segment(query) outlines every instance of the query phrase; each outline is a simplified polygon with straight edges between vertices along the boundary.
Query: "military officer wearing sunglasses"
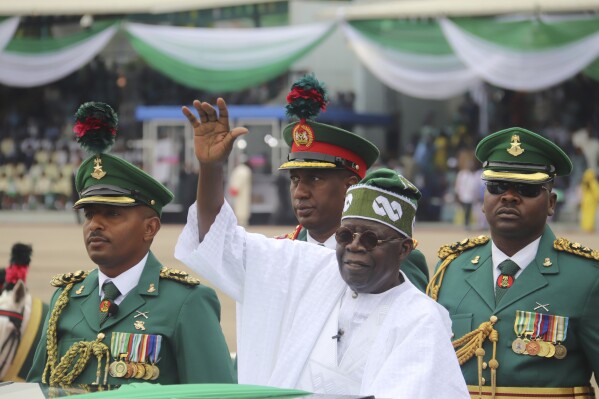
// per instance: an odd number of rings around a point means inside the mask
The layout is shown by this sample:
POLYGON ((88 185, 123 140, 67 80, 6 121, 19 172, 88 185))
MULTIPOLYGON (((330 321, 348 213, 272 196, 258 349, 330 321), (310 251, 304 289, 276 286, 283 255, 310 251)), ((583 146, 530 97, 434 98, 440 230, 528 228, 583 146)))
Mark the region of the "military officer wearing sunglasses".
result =
MULTIPOLYGON (((447 311, 416 288, 399 269, 413 247, 412 230, 420 191, 406 179, 389 169, 376 170, 348 189, 341 218, 341 226, 336 233, 336 251, 297 240, 281 240, 248 233, 238 225, 231 207, 223 199, 223 168, 236 137, 247 132, 244 128, 229 129, 226 104, 218 98, 219 117, 210 103, 193 102, 199 119, 186 107, 182 110, 193 126, 196 155, 201 164, 196 205, 189 209, 188 222, 177 243, 175 256, 235 299, 241 312, 237 327, 239 361, 238 376, 239 383, 302 389, 310 392, 332 394, 361 394, 392 398, 468 398, 467 390, 450 342, 450 329, 447 311)), ((298 131, 305 131, 311 122, 306 120, 298 131)))
POLYGON ((476 156, 483 164, 483 179, 486 183, 483 210, 490 227, 490 237, 480 236, 442 247, 439 251, 440 262, 426 292, 448 309, 453 322, 454 346, 472 398, 495 396, 503 398, 529 397, 546 398, 593 398, 593 390, 590 386, 591 373, 599 373, 599 252, 564 238, 556 238, 546 220, 555 212, 556 194, 551 191, 555 177, 568 175, 572 169, 572 162, 558 146, 539 135, 521 128, 510 128, 490 135, 482 140, 476 148, 476 156))

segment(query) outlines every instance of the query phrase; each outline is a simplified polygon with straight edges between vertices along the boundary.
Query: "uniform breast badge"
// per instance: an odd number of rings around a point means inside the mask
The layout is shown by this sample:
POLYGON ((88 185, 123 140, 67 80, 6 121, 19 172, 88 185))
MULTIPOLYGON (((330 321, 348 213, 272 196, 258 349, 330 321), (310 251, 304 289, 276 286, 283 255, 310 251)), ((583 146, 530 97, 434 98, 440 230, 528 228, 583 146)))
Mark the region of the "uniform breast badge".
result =
POLYGON ((501 288, 509 288, 513 285, 514 281, 514 277, 504 274, 502 274, 498 277, 497 282, 497 286, 501 288))
POLYGON ((108 312, 109 308, 110 308, 111 302, 110 300, 102 300, 99 307, 100 311, 100 312, 104 313, 108 312))
POLYGON ((144 323, 144 321, 140 320, 136 320, 134 323, 134 328, 137 330, 144 330, 146 329, 144 323))

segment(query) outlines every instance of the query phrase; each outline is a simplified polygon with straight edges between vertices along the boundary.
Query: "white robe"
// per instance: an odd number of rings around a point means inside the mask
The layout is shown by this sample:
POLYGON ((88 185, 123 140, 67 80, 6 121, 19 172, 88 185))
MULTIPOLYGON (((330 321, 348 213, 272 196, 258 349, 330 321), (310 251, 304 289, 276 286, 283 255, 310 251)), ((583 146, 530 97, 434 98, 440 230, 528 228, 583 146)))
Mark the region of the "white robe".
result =
POLYGON ((331 338, 337 331, 340 300, 348 287, 339 274, 335 251, 300 241, 271 239, 259 234, 249 233, 239 226, 229 205, 225 202, 204 240, 199 244, 196 205, 190 207, 187 223, 177 242, 174 256, 187 265, 237 301, 242 312, 237 325, 239 383, 301 389, 326 394, 325 385, 345 387, 349 391, 336 393, 371 395, 383 398, 450 398, 470 398, 455 354, 450 342, 451 324, 446 310, 416 289, 408 280, 395 289, 392 297, 382 302, 364 324, 369 330, 353 331, 353 340, 339 365, 334 364, 337 359, 337 341, 331 338), (331 380, 321 385, 313 377, 319 373, 331 380), (362 360, 345 361, 345 357, 362 360), (342 378, 349 378, 347 385, 342 378))

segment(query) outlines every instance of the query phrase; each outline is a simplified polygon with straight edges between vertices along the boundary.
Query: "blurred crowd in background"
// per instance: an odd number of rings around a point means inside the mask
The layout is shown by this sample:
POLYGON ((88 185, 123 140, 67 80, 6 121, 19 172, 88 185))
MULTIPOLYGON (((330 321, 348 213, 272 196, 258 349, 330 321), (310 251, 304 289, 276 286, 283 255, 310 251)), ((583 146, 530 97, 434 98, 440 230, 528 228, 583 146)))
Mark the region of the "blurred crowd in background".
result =
MULTIPOLYGON (((396 148, 382 148, 377 168, 384 166, 398 170, 421 189, 423 195, 417 215, 419 221, 440 221, 464 224, 470 229, 484 229, 484 218, 479 216, 484 186, 479 178, 481 166, 473 155, 475 146, 483 135, 511 126, 520 126, 541 134, 559 145, 574 162, 574 172, 567 178, 556 181, 555 190, 558 195, 558 211, 552 220, 574 222, 581 220, 580 207, 583 195, 583 174, 589 169, 594 171, 587 180, 596 182, 599 154, 599 84, 581 75, 563 84, 538 93, 519 93, 487 86, 485 112, 470 95, 465 95, 450 123, 440 126, 434 114, 428 115, 417 132, 387 132, 402 137, 396 148), (489 131, 481 131, 481 114, 489 131)), ((0 98, 10 99, 0 111, 0 209, 5 210, 69 210, 74 200, 73 175, 84 156, 73 138, 72 127, 74 110, 82 103, 90 99, 114 104, 119 114, 119 139, 114 147, 114 152, 127 153, 129 160, 141 164, 141 158, 131 143, 141 138, 141 124, 135 120, 134 111, 137 105, 183 105, 195 98, 212 101, 221 95, 231 104, 252 104, 283 103, 288 81, 287 73, 259 87, 233 93, 204 93, 177 84, 143 65, 129 71, 112 70, 99 61, 95 61, 73 75, 49 85, 28 89, 0 87, 0 98)), ((352 108, 352 93, 337 93, 331 96, 336 106, 352 108)), ((196 172, 187 167, 181 169, 181 183, 188 185, 196 172)), ((281 203, 287 194, 283 183, 279 193, 281 203)), ((176 195, 187 195, 180 191, 176 195)))

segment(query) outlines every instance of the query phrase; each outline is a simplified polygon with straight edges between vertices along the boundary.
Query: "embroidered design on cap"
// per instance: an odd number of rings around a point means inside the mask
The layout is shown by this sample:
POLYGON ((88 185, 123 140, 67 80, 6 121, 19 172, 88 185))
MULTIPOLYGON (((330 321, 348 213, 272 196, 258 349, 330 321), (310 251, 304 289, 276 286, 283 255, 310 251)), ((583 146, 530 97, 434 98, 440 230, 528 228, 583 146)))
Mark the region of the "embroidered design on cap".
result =
POLYGON ((312 144, 314 140, 314 132, 312 128, 307 124, 299 122, 294 128, 293 131, 293 139, 296 146, 301 147, 309 148, 312 144))
POLYGON ((517 156, 521 155, 524 151, 524 150, 521 146, 520 139, 519 135, 514 134, 511 139, 511 147, 506 151, 510 154, 516 157, 517 156))
POLYGON ((372 203, 372 207, 374 211, 377 215, 383 216, 387 216, 391 220, 395 222, 399 220, 402 216, 403 212, 401 206, 398 202, 394 201, 390 202, 386 197, 382 196, 378 196, 372 203))
POLYGON ((103 178, 106 174, 106 173, 102 168, 102 161, 100 157, 96 155, 96 159, 94 161, 94 169, 92 173, 91 174, 92 177, 98 180, 103 178))
POLYGON ((349 208, 350 207, 353 200, 353 194, 349 193, 348 195, 347 193, 344 204, 343 212, 346 212, 349 208))

